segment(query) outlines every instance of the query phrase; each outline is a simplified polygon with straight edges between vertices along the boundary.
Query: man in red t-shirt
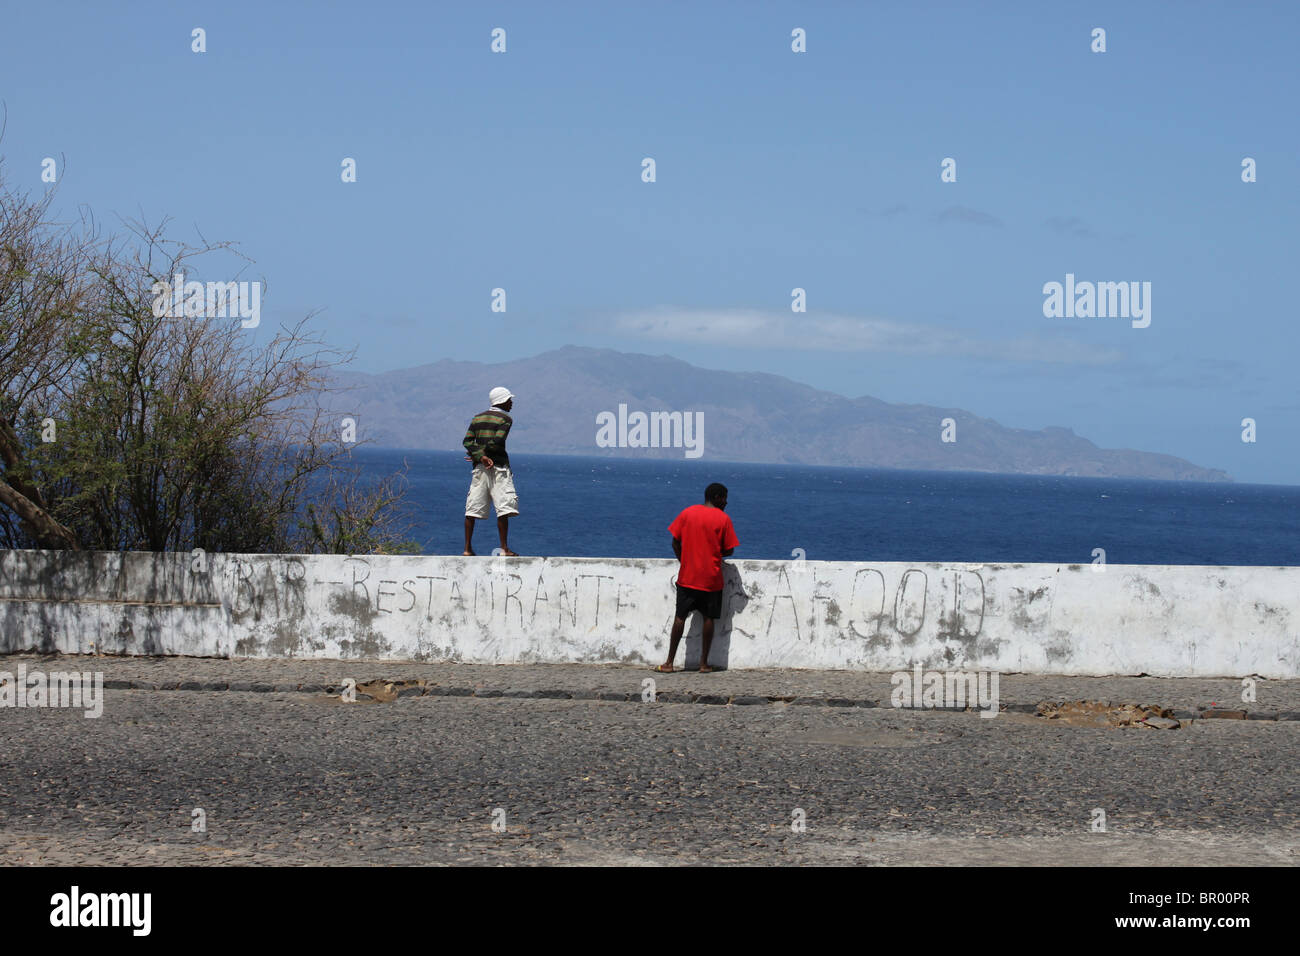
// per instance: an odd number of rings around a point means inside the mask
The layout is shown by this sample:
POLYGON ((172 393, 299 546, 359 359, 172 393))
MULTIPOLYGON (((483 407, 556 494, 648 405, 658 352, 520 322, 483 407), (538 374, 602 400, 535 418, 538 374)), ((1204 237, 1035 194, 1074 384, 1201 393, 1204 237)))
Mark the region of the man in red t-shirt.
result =
POLYGON ((703 616, 700 673, 712 672, 708 659, 716 619, 720 617, 724 582, 721 561, 732 554, 738 543, 731 520, 725 513, 728 493, 726 486, 715 482, 705 489, 705 504, 691 506, 682 511, 668 528, 673 540, 673 549, 679 561, 675 618, 671 631, 667 661, 655 669, 659 672, 673 672, 676 652, 684 631, 686 617, 695 609, 703 616))

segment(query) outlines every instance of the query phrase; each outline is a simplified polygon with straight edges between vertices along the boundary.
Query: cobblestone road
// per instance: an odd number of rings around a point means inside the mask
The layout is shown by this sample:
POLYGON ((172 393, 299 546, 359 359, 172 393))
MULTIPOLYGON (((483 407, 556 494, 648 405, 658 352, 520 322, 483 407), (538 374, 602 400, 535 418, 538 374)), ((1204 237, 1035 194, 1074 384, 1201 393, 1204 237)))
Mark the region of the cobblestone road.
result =
MULTIPOLYGON (((1192 719, 1176 730, 1074 726, 1013 710, 997 716, 860 706, 889 700, 889 675, 776 671, 654 676, 661 700, 640 701, 646 669, 581 665, 487 666, 334 662, 8 657, 0 669, 100 670, 108 682, 187 686, 186 690, 110 689, 99 720, 70 709, 0 709, 0 863, 198 864, 869 863, 899 864, 1032 863, 1294 865, 1300 855, 1299 722, 1288 719, 1192 719), (388 700, 344 701, 323 691, 349 677, 388 700), (233 685, 303 688, 294 692, 211 689, 233 685), (1093 832, 1094 808, 1105 810, 1106 832, 1093 832), (190 830, 195 808, 205 815, 206 833, 190 830), (686 703, 692 693, 733 704, 686 703), (398 682, 389 693, 375 679, 398 682)), ((1194 712, 1213 703, 1276 717, 1300 710, 1300 682, 1259 682, 1256 704, 1240 703, 1240 681, 1048 678, 1010 675, 1000 682, 1004 705, 1078 699, 1129 701, 1194 712)))

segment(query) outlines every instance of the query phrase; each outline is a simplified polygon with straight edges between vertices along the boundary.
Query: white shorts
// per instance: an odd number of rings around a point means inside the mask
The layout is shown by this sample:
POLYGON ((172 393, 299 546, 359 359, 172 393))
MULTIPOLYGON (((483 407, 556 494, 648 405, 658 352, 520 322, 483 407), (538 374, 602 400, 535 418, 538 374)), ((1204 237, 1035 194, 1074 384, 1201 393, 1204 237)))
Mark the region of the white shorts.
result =
POLYGON ((515 489, 511 472, 508 466, 498 466, 488 469, 481 464, 476 464, 466 501, 466 517, 481 518, 488 517, 489 498, 499 518, 519 514, 517 493, 515 489))

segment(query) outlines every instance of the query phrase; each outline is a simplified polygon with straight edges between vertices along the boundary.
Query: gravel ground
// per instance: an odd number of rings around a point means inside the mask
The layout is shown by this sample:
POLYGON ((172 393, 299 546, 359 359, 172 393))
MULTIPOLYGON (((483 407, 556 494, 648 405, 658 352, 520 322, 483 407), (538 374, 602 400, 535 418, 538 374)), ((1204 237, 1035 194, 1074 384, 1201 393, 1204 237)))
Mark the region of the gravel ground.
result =
MULTIPOLYGON (((658 691, 756 701, 752 706, 640 700, 644 669, 582 665, 486 666, 338 662, 10 658, 0 668, 101 669, 109 681, 187 682, 189 690, 110 689, 100 720, 69 709, 0 709, 0 862, 7 864, 634 864, 731 863, 1295 865, 1300 855, 1300 805, 1296 792, 1300 721, 1186 719, 1180 730, 1075 726, 1013 711, 988 720, 971 713, 771 702, 771 697, 888 701, 889 675, 772 671, 655 676, 658 691), (511 691, 522 696, 454 696, 438 693, 350 703, 322 691, 258 692, 201 690, 233 683, 331 685, 348 678, 423 682, 447 690, 511 691), (598 693, 602 687, 631 700, 536 698, 536 692, 598 693), (206 833, 190 829, 195 807, 205 814, 206 833), (1105 811, 1106 832, 1093 832, 1096 807, 1105 811)), ((1295 708, 1298 682, 1260 682, 1258 705, 1240 704, 1240 681, 1007 677, 1002 680, 1002 702, 1103 698, 1194 709, 1226 698, 1240 707, 1295 708)))
MULTIPOLYGON (((134 683, 146 688, 207 690, 262 688, 324 690, 350 678, 361 684, 377 681, 420 681, 434 687, 464 690, 550 693, 556 695, 602 694, 639 701, 645 678, 653 679, 658 694, 703 695, 707 700, 745 698, 798 698, 889 707, 892 684, 889 673, 798 670, 737 670, 700 674, 694 671, 663 675, 641 666, 577 664, 476 664, 317 660, 235 660, 171 657, 164 658, 11 655, 0 659, 0 671, 15 671, 20 662, 30 669, 101 671, 106 682, 134 683)), ((1193 715, 1204 708, 1243 710, 1254 717, 1300 719, 1300 681, 1258 680, 1255 689, 1256 702, 1243 703, 1241 678, 1064 677, 1006 673, 998 679, 1002 704, 1029 710, 1042 701, 1094 700, 1151 704, 1193 715)))

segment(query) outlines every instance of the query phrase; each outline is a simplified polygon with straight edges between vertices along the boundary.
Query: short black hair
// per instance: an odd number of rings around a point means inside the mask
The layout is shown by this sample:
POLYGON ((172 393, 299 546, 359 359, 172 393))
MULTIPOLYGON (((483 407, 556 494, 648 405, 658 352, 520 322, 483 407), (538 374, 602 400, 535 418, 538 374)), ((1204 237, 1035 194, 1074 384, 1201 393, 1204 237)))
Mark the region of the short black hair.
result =
POLYGON ((705 501, 712 501, 720 497, 724 497, 728 495, 728 490, 725 485, 715 482, 706 487, 704 495, 705 501))

